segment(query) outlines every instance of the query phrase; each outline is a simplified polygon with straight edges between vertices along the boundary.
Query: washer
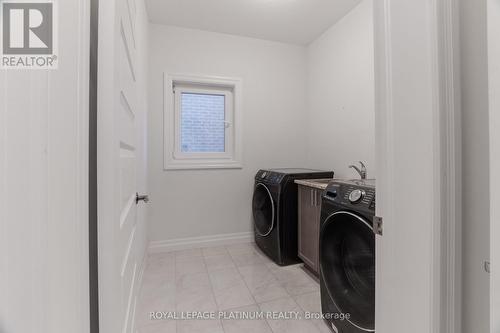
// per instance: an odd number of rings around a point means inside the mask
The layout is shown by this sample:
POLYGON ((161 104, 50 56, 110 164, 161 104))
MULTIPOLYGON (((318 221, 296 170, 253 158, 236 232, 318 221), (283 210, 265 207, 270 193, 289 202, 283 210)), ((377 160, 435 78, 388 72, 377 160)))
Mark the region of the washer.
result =
POLYGON ((297 225, 298 213, 298 206, 297 202, 298 190, 298 186, 293 182, 297 179, 314 179, 333 178, 333 171, 325 171, 306 169, 293 169, 274 169, 260 170, 255 177, 255 184, 252 204, 254 223, 255 242, 262 251, 276 263, 281 266, 293 264, 300 262, 297 249, 298 237, 297 225))
POLYGON ((329 184, 323 195, 320 231, 320 286, 323 317, 334 333, 352 333, 375 332, 375 235, 373 231, 373 221, 375 214, 375 180, 345 181, 336 180, 329 184))

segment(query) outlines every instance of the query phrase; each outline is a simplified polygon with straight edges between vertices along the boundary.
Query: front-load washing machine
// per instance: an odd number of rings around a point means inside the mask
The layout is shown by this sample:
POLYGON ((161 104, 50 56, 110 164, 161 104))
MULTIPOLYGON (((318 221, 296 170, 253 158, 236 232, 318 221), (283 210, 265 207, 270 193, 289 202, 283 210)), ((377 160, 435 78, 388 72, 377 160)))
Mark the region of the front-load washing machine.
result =
POLYGON ((320 284, 322 311, 324 319, 333 332, 340 333, 352 333, 375 332, 375 235, 373 231, 373 221, 375 214, 375 180, 365 180, 341 181, 337 180, 329 184, 323 195, 320 231, 320 284))
POLYGON ((270 169, 268 170, 260 170, 255 177, 255 183, 252 207, 253 212, 255 241, 259 248, 278 265, 288 265, 300 262, 298 255, 298 226, 297 222, 298 218, 298 186, 293 182, 297 179, 318 179, 333 178, 333 171, 324 171, 305 169, 270 169))

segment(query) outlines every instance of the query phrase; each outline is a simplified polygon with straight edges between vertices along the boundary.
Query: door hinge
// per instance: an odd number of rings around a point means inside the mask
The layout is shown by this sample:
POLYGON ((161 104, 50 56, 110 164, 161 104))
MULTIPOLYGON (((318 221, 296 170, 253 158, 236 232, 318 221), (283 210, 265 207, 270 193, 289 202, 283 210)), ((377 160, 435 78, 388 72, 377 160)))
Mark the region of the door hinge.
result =
POLYGON ((484 264, 484 268, 487 273, 491 273, 491 265, 490 261, 485 261, 484 264))
POLYGON ((373 219, 373 230, 374 234, 382 236, 383 234, 383 218, 381 217, 375 216, 373 219))

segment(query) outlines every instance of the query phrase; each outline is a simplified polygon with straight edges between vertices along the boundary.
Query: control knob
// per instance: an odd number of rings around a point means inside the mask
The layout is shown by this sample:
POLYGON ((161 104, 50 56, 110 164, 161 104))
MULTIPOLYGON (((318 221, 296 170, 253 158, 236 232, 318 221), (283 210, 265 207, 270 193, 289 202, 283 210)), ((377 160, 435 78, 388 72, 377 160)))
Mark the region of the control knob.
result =
POLYGON ((349 201, 354 204, 357 203, 358 203, 363 199, 366 194, 365 191, 358 189, 354 190, 349 194, 349 201))

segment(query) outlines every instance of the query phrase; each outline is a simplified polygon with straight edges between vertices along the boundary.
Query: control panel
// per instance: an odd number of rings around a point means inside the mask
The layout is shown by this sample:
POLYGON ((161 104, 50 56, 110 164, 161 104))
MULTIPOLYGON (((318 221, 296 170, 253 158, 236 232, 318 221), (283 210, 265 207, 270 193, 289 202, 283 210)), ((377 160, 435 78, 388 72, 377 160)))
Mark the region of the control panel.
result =
POLYGON ((262 170, 257 173, 256 178, 257 181, 264 181, 270 183, 280 183, 285 175, 283 175, 283 174, 265 170, 262 170))
POLYGON ((324 199, 346 206, 358 209, 362 209, 375 210, 375 188, 367 184, 358 184, 347 181, 338 181, 330 184, 324 192, 324 199))

